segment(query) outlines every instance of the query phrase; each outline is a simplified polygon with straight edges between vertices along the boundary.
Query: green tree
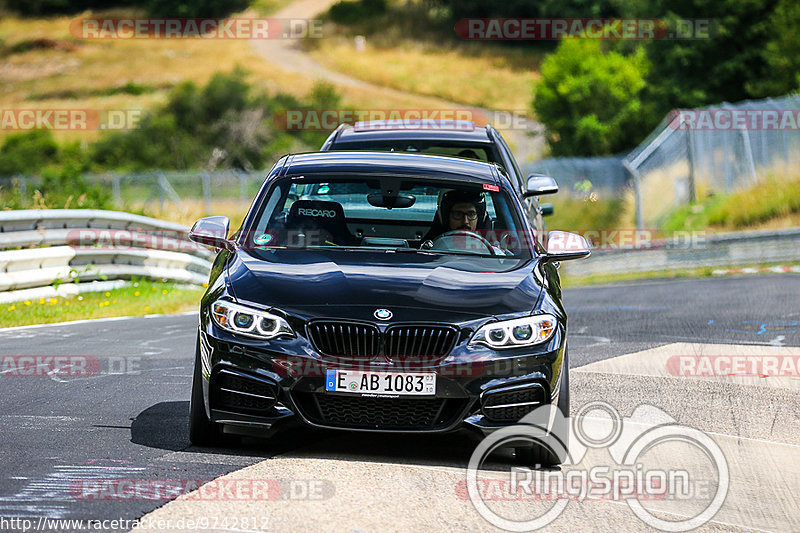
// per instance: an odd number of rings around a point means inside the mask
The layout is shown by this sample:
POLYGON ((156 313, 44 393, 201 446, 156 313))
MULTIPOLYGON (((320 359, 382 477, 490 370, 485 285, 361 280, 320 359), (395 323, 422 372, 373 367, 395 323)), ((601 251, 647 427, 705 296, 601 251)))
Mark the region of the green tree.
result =
MULTIPOLYGON (((645 45, 646 53, 652 64, 657 66, 648 74, 649 98, 663 114, 676 107, 695 107, 724 102, 733 102, 749 98, 783 95, 796 89, 799 64, 800 36, 798 32, 800 13, 796 0, 722 0, 710 3, 706 0, 659 0, 654 4, 637 9, 659 13, 673 30, 680 20, 687 21, 697 30, 697 21, 708 21, 708 32, 695 33, 690 39, 666 39, 649 41, 645 45)), ((649 16, 639 12, 629 16, 649 16)))
POLYGON ((539 120, 545 125, 552 154, 556 156, 591 156, 615 153, 635 146, 647 132, 652 121, 640 99, 641 94, 645 87, 649 64, 641 48, 628 56, 615 51, 604 51, 597 40, 567 39, 560 42, 556 50, 541 65, 541 79, 535 87, 533 108, 539 120))
POLYGON ((771 35, 763 49, 761 55, 769 73, 766 77, 749 81, 745 88, 749 94, 755 97, 776 96, 800 89, 800 4, 795 0, 780 0, 770 18, 769 25, 771 35))

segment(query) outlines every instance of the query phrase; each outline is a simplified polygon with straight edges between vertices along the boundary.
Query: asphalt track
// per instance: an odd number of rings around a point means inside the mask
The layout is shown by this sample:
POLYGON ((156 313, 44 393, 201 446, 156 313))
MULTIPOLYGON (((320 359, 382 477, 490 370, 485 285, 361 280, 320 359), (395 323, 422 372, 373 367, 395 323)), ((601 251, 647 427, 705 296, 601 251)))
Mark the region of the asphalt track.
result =
MULTIPOLYGON (((458 529, 481 531, 493 528, 463 494, 464 467, 478 441, 460 434, 424 438, 291 430, 268 441, 251 439, 234 449, 207 450, 188 445, 187 417, 196 315, 95 321, 65 325, 0 330, 0 355, 7 361, 20 361, 19 356, 66 356, 93 369, 90 375, 41 372, 22 376, 6 365, 0 380, 0 530, 16 530, 1 519, 134 520, 160 508, 147 517, 171 520, 205 518, 211 530, 320 530, 347 531, 458 529), (229 479, 266 480, 281 487, 274 501, 181 498, 148 492, 132 494, 102 480, 150 481, 150 488, 165 480, 205 482, 232 473, 229 479)), ((679 423, 708 432, 728 459, 731 483, 724 507, 701 530, 800 531, 800 398, 797 374, 696 377, 677 375, 667 361, 677 356, 800 356, 800 275, 774 275, 646 282, 567 290, 564 299, 569 312, 572 414, 588 402, 605 400, 627 418, 643 403, 659 409, 679 423)), ((554 530, 638 531, 648 529, 623 502, 588 501, 571 504, 548 528, 554 530)), ((495 507, 504 516, 519 520, 536 507, 528 501, 499 501, 495 507)), ((686 501, 677 510, 668 503, 653 508, 671 521, 688 514, 686 501)), ((499 453, 486 468, 487 477, 499 476, 511 458, 499 453)), ((654 464, 670 463, 676 458, 663 450, 651 453, 654 464)), ((604 463, 594 449, 581 460, 583 465, 604 463)), ((607 421, 601 416, 593 421, 599 436, 607 421)), ((127 530, 126 524, 105 530, 127 530)), ((695 465, 705 475, 708 467, 695 465)))

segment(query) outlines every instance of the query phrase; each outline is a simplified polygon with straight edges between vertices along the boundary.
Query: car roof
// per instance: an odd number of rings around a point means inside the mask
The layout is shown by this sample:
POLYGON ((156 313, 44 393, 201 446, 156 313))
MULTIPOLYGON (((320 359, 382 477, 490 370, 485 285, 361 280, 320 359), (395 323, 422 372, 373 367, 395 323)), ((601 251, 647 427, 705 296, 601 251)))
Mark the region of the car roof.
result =
POLYGON ((340 125, 333 143, 342 143, 364 141, 393 140, 445 140, 463 142, 492 143, 485 126, 476 126, 473 121, 421 119, 423 120, 381 120, 356 122, 355 125, 345 124, 340 125))
POLYGON ((462 158, 401 152, 327 151, 288 155, 279 175, 332 174, 342 173, 364 175, 407 176, 497 184, 501 182, 499 175, 502 171, 496 164, 462 158))

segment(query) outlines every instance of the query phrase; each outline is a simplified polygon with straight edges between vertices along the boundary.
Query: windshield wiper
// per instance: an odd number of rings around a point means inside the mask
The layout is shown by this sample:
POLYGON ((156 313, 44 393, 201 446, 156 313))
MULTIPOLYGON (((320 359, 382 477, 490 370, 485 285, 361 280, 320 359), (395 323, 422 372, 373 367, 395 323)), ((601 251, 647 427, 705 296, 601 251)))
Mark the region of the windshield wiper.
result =
POLYGON ((402 248, 398 248, 387 250, 388 251, 392 251, 400 253, 415 253, 435 255, 451 255, 469 257, 480 257, 485 258, 489 257, 494 258, 499 258, 508 257, 508 256, 489 254, 482 254, 470 252, 463 252, 447 250, 429 249, 423 249, 400 247, 402 248))
POLYGON ((387 252, 406 253, 410 253, 432 255, 442 255, 444 252, 437 250, 427 250, 409 247, 400 247, 396 248, 385 249, 387 252))

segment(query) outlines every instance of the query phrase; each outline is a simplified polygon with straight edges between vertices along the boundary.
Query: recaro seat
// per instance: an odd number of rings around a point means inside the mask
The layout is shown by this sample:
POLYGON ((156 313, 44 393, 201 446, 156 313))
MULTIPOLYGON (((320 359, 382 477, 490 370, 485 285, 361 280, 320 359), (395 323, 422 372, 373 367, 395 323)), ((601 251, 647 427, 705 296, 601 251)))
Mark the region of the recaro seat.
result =
MULTIPOLYGON (((347 227, 343 207, 339 202, 315 200, 297 200, 292 205, 286 221, 286 231, 295 233, 295 237, 301 233, 305 235, 306 245, 321 246, 330 245, 353 246, 358 244, 358 240, 352 235, 347 227)), ((290 241, 295 240, 289 237, 290 241)))

